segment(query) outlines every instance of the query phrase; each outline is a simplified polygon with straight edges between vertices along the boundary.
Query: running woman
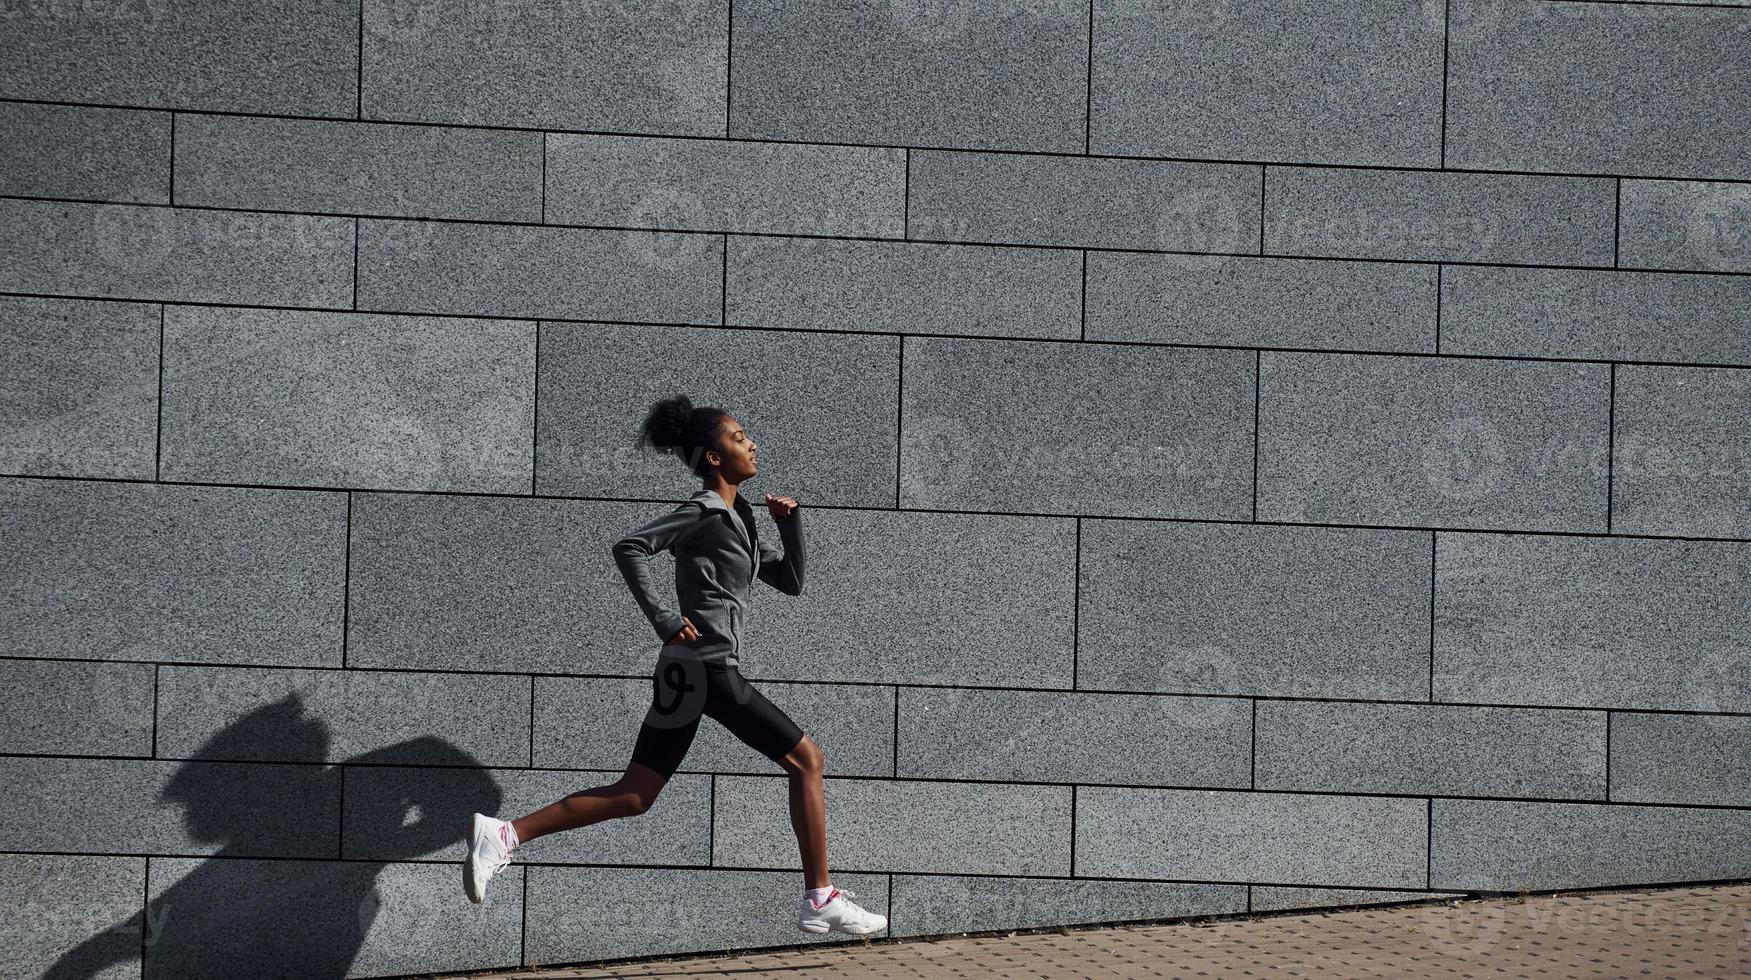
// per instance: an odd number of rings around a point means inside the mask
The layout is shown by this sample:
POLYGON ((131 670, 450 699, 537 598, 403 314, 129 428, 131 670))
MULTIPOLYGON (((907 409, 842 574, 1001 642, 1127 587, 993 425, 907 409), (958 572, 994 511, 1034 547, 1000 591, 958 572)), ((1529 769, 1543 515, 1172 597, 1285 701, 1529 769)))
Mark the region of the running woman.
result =
POLYGON ((798 503, 791 497, 765 494, 765 502, 779 530, 780 546, 758 537, 752 508, 736 489, 756 472, 756 446, 737 420, 718 408, 695 407, 685 395, 655 402, 639 432, 638 444, 681 457, 704 485, 688 500, 620 539, 611 552, 639 607, 664 644, 651 677, 653 694, 624 774, 612 784, 581 791, 517 819, 505 820, 473 813, 463 884, 470 901, 482 903, 489 878, 508 865, 519 845, 547 834, 646 812, 678 768, 693 741, 701 714, 710 716, 788 773, 791 822, 800 847, 805 883, 798 921, 801 932, 865 935, 885 930, 888 919, 851 901, 855 893, 832 886, 827 867, 822 751, 794 722, 739 673, 739 645, 753 578, 795 597, 803 590, 804 551, 798 503), (671 551, 675 560, 675 591, 685 615, 664 605, 653 584, 649 564, 659 551, 671 551))

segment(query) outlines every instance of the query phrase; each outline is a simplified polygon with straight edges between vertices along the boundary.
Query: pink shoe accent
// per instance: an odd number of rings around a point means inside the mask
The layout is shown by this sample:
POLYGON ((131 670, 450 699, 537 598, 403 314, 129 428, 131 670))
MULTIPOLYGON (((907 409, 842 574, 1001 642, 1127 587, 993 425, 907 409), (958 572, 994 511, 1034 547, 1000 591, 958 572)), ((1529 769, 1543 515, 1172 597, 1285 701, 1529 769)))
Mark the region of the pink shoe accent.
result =
POLYGON ((811 899, 811 905, 817 909, 823 908, 841 893, 835 886, 826 899, 826 900, 818 904, 811 899))

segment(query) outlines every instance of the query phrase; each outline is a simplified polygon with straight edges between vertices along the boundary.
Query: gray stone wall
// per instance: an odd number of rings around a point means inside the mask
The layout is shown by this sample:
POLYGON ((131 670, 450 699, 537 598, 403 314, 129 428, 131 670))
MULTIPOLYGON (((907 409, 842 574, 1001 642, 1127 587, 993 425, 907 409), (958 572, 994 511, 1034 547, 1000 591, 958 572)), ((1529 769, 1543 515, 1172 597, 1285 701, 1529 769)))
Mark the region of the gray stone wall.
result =
POLYGON ((793 922, 801 881, 782 772, 712 723, 651 813, 531 842, 479 907, 464 900, 458 863, 470 811, 516 815, 619 774, 646 704, 655 643, 612 564, 609 544, 695 487, 679 465, 626 448, 647 404, 677 390, 733 411, 762 445, 762 475, 741 490, 802 501, 812 563, 801 600, 761 589, 743 670, 824 747, 833 878, 891 916, 894 936, 1385 901, 1448 894, 1751 877, 1751 14, 1748 5, 1489 0, 956 0, 609 2, 378 0, 16 0, 0 29, 0 685, 4 685, 0 887, 12 915, 6 976, 267 975, 358 977, 802 942, 793 922))

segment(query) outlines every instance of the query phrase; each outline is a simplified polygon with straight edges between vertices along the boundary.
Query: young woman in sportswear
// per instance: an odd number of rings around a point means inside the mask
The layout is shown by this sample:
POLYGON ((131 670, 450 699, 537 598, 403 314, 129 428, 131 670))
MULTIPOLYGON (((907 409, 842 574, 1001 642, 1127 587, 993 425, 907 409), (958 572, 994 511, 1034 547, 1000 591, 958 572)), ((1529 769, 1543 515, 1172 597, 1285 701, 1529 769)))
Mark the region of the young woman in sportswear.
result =
POLYGON ((739 672, 739 646, 753 579, 758 579, 792 596, 802 592, 804 555, 799 508, 794 498, 765 494, 765 502, 780 532, 781 547, 759 538, 751 507, 736 489, 756 471, 756 445, 735 418, 716 408, 694 407, 685 395, 657 401, 641 428, 638 442, 681 457, 704 485, 685 502, 620 539, 611 551, 641 610, 664 643, 651 679, 653 694, 624 774, 614 783, 578 792, 514 821, 473 814, 463 882, 470 901, 482 903, 488 879, 512 861, 512 853, 520 844, 548 834, 647 811, 679 766, 694 739, 701 713, 711 717, 788 772, 791 819, 801 853, 806 888, 797 923, 803 932, 867 934, 886 929, 887 917, 862 908, 830 883, 827 868, 822 750, 739 672), (675 560, 675 592, 686 616, 664 605, 652 583, 649 566, 654 553, 670 550, 675 560))

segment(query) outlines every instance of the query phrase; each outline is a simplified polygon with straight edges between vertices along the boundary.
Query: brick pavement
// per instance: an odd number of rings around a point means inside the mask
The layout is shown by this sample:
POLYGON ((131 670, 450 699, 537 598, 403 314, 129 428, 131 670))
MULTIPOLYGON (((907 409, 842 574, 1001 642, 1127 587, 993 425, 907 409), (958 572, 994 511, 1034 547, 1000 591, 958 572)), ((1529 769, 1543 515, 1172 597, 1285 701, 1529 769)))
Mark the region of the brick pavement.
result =
POLYGON ((1270 913, 1153 925, 1075 927, 948 937, 860 940, 782 950, 649 958, 577 968, 544 968, 442 975, 490 980, 587 980, 632 977, 734 977, 738 980, 813 977, 931 980, 942 978, 1125 978, 1234 976, 1400 978, 1413 976, 1714 978, 1751 976, 1751 882, 1729 885, 1575 891, 1501 898, 1477 898, 1339 911, 1270 913))

